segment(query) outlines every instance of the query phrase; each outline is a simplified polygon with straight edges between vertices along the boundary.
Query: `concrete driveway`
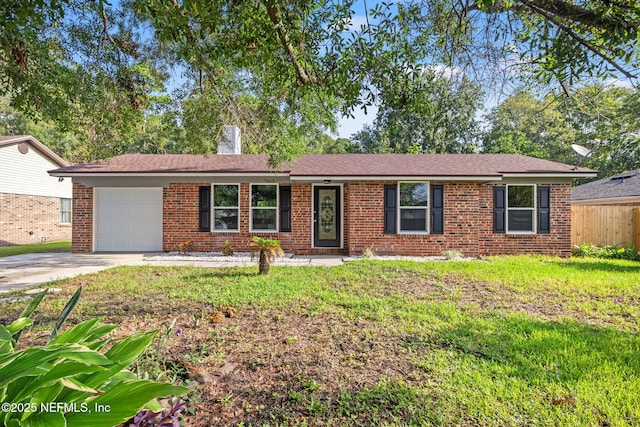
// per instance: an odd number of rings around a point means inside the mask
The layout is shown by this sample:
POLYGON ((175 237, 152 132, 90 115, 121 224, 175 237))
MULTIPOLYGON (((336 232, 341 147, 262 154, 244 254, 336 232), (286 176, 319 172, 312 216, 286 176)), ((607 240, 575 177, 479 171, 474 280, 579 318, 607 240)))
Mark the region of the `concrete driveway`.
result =
MULTIPOLYGON (((122 265, 146 265, 151 264, 160 266, 173 265, 186 265, 206 267, 226 267, 236 265, 242 266, 255 265, 256 261, 248 262, 239 259, 229 258, 227 262, 219 262, 200 259, 187 260, 173 259, 161 256, 163 253, 105 253, 78 254, 66 253, 38 253, 13 256, 0 258, 0 294, 14 290, 37 285, 55 280, 68 278, 83 274, 93 273, 112 267, 122 265)), ((297 258, 297 265, 309 265, 330 266, 342 264, 342 259, 338 256, 314 256, 297 258)))
POLYGON ((51 281, 99 271, 108 268, 120 265, 141 265, 151 263, 144 259, 158 254, 83 254, 61 253, 35 253, 0 258, 0 293, 31 286, 37 285, 51 281))

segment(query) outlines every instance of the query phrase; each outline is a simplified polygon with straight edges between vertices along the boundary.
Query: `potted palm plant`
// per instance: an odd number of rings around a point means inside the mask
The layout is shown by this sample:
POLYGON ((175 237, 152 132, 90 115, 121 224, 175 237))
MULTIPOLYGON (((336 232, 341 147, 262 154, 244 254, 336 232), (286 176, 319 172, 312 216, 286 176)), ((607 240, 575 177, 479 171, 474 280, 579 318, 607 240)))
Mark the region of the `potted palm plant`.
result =
POLYGON ((274 261, 277 256, 283 256, 284 253, 278 240, 267 239, 256 236, 254 236, 253 241, 249 244, 253 260, 254 255, 258 255, 259 260, 258 264, 259 266, 259 274, 269 274, 270 264, 274 261))

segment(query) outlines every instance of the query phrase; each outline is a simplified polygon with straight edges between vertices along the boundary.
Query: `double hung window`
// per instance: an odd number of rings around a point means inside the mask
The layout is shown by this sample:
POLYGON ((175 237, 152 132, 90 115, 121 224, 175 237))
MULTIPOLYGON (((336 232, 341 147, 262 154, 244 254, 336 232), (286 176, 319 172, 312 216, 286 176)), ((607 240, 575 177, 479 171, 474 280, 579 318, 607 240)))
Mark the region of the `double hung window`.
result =
POLYGON ((429 187, 427 182, 399 182, 399 228, 400 232, 411 233, 424 233, 428 232, 429 214, 429 187))
POLYGON ((263 231, 274 232, 278 231, 277 223, 278 191, 278 186, 275 184, 251 184, 251 231, 263 231))
POLYGON ((535 226, 536 199, 535 194, 535 185, 507 185, 507 204, 506 208, 507 212, 507 233, 534 233, 536 229, 535 226))
POLYGON ((213 184, 213 231, 239 231, 239 185, 235 184, 213 184))
POLYGON ((68 198, 60 198, 60 224, 70 224, 72 217, 72 199, 68 198))

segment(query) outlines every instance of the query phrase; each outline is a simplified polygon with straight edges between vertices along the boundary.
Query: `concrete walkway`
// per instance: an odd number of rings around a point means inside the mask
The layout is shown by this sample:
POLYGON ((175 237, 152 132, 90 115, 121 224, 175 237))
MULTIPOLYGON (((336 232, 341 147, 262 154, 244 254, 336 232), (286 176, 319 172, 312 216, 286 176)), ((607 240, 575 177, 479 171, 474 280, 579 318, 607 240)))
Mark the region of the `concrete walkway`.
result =
MULTIPOLYGON (((233 260, 218 262, 199 260, 190 261, 186 260, 172 260, 164 257, 160 260, 153 260, 164 254, 158 253, 114 253, 82 254, 60 253, 40 253, 13 256, 0 258, 0 294, 14 290, 37 285, 55 280, 68 278, 83 274, 93 273, 105 269, 121 265, 147 265, 170 266, 180 265, 189 266, 212 267, 247 266, 256 265, 256 262, 238 261, 233 260)), ((312 256, 310 257, 294 257, 298 262, 286 265, 305 265, 332 266, 342 264, 342 256, 312 256)), ((273 265, 279 265, 278 261, 273 265)))

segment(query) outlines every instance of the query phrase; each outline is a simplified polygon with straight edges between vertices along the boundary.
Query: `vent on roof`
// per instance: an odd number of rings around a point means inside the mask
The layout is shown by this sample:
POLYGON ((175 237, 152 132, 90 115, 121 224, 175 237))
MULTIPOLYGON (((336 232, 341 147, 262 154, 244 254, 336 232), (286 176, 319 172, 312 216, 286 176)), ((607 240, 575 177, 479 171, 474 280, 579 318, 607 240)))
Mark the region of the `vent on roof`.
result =
POLYGON ((627 173, 612 177, 611 180, 613 181, 617 181, 624 182, 624 180, 636 176, 636 172, 629 172, 627 173))
POLYGON ((224 136, 223 141, 220 141, 218 145, 217 154, 241 154, 241 134, 240 129, 236 126, 225 126, 224 131, 224 136))

